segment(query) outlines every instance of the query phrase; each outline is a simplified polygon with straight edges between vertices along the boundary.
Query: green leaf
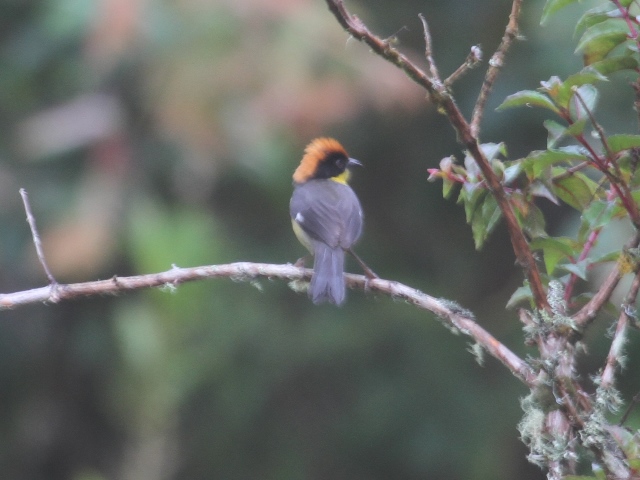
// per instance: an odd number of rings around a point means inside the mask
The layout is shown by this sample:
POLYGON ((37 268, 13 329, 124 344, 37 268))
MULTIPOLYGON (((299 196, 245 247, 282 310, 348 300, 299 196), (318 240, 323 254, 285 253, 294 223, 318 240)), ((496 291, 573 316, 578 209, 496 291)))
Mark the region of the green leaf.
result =
POLYGON ((548 133, 547 138, 547 148, 550 149, 554 148, 558 144, 560 140, 566 136, 567 128, 564 126, 553 120, 545 120, 542 125, 547 129, 548 133))
POLYGON ((620 251, 616 250, 611 252, 595 257, 591 260, 591 264, 599 264, 617 261, 620 257, 620 251))
POLYGON ((552 76, 549 80, 540 82, 541 86, 539 90, 541 90, 547 94, 554 102, 561 88, 562 84, 562 80, 557 76, 552 76))
POLYGON ((618 9, 612 9, 611 3, 605 3, 589 10, 583 14, 583 16, 578 21, 574 33, 575 34, 588 28, 594 25, 602 22, 610 18, 618 18, 620 13, 618 9))
POLYGON ((571 125, 568 127, 566 133, 570 136, 577 136, 583 133, 585 127, 587 124, 588 120, 586 117, 577 120, 571 125))
POLYGON ((557 96, 555 100, 557 104, 567 109, 570 100, 574 94, 574 88, 584 85, 591 84, 601 81, 605 81, 608 79, 597 70, 589 66, 587 66, 579 72, 570 76, 562 83, 557 96))
POLYGON ((576 263, 572 263, 560 265, 558 268, 561 268, 577 276, 583 280, 587 281, 587 269, 590 264, 590 260, 586 259, 576 263))
POLYGON ((529 193, 534 196, 541 198, 545 198, 557 205, 560 205, 560 202, 554 194, 546 179, 538 178, 531 183, 529 187, 529 193))
POLYGON ((457 182, 455 182, 446 177, 443 177, 443 198, 449 198, 452 192, 455 185, 457 185, 457 182))
POLYGON ((492 160, 500 155, 505 156, 507 155, 506 146, 504 142, 496 144, 497 143, 488 143, 480 144, 479 147, 487 158, 488 160, 492 160))
POLYGON ((547 0, 547 1, 544 7, 540 23, 541 25, 545 25, 551 16, 561 9, 580 0, 547 0))
POLYGON ((465 152, 464 167, 467 173, 467 178, 470 183, 476 182, 480 181, 482 174, 480 168, 475 160, 468 151, 465 152))
MULTIPOLYGON (((570 176, 554 181, 554 191, 555 195, 568 205, 581 212, 585 209, 594 198, 598 188, 598 184, 580 172, 575 172, 570 176)), ((551 173, 555 176, 563 173, 563 169, 558 168, 554 168, 551 173)))
POLYGON ((535 204, 530 204, 526 215, 522 215, 522 211, 518 216, 520 225, 527 235, 532 238, 545 237, 547 234, 545 230, 546 224, 544 216, 539 208, 535 204))
POLYGON ((547 274, 552 275, 555 270, 558 263, 562 260, 577 255, 580 248, 580 244, 572 239, 565 237, 544 237, 535 239, 531 243, 532 250, 542 250, 547 274))
POLYGON ((563 138, 571 136, 577 136, 583 133, 584 129, 587 124, 588 120, 587 118, 582 118, 577 120, 570 126, 566 127, 552 120, 547 120, 542 123, 548 132, 547 141, 547 149, 554 149, 563 138))
POLYGON ((592 114, 595 110, 598 98, 598 92, 597 88, 590 84, 586 84, 577 88, 577 90, 572 97, 573 101, 571 102, 570 109, 573 118, 583 119, 587 120, 588 116, 587 111, 585 111, 585 106, 592 114), (580 95, 581 101, 575 96, 580 95))
POLYGON ((458 198, 458 203, 463 203, 465 208, 466 222, 471 223, 475 213, 480 204, 481 200, 488 194, 487 190, 476 185, 468 184, 469 183, 463 185, 458 198))
POLYGON ((634 135, 621 134, 617 135, 612 135, 606 138, 610 149, 613 153, 617 153, 624 150, 628 150, 634 148, 640 147, 640 135, 634 135))
POLYGON ((635 71, 639 65, 638 60, 632 56, 628 55, 617 55, 592 63, 590 66, 599 72, 603 75, 607 76, 618 71, 625 70, 635 71))
POLYGON ((574 147, 567 147, 553 150, 534 151, 523 160, 523 168, 529 173, 532 178, 538 178, 544 170, 553 165, 561 163, 580 162, 587 161, 588 157, 582 154, 579 150, 574 147))
POLYGON ((480 216, 476 216, 471 220, 471 225, 474 243, 476 250, 480 250, 482 247, 488 235, 486 223, 481 220, 480 216))
POLYGON ((486 195, 481 207, 482 208, 476 210, 471 221, 472 231, 476 250, 480 250, 483 246, 490 233, 494 230, 501 216, 501 212, 495 199, 492 195, 486 195))
POLYGON ((597 61, 604 59, 614 48, 623 43, 628 39, 628 28, 625 22, 620 19, 610 19, 596 24, 586 30, 580 40, 576 49, 576 53, 582 51, 585 65, 589 65, 597 61))
POLYGON ((524 302, 532 300, 533 296, 529 285, 523 285, 516 290, 509 299, 507 303, 506 308, 511 309, 524 302))
POLYGON ((506 109, 520 106, 535 107, 539 107, 547 109, 559 114, 559 111, 555 104, 545 95, 539 92, 528 90, 524 90, 511 95, 506 98, 501 105, 496 108, 497 112, 506 109))
POLYGON ((494 231, 502 215, 501 211, 495 198, 493 195, 489 195, 484 203, 482 210, 482 216, 483 220, 487 222, 487 236, 494 231))
POLYGON ((591 230, 601 228, 607 225, 611 220, 615 212, 615 202, 611 201, 602 201, 598 200, 592 202, 584 211, 582 216, 583 220, 587 222, 591 230))
POLYGON ((504 185, 511 185, 518 177, 523 170, 521 162, 514 162, 507 167, 504 171, 504 185))

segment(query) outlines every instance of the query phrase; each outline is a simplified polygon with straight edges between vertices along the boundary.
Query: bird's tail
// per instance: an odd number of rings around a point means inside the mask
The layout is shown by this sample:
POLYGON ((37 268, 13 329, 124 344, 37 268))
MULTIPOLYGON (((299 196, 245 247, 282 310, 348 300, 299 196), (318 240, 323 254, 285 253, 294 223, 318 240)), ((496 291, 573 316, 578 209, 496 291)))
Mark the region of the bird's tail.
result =
POLYGON ((343 303, 345 299, 345 281, 343 275, 345 254, 341 247, 332 248, 325 244, 317 242, 314 249, 314 273, 312 277, 309 289, 309 295, 313 302, 317 304, 327 301, 339 305, 343 303))

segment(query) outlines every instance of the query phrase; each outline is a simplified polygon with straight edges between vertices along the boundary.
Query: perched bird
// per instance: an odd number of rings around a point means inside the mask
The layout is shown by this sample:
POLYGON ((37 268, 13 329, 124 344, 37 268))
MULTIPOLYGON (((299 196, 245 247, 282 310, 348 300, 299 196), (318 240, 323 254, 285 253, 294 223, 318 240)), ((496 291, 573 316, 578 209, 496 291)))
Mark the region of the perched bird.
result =
POLYGON ((301 162, 293 175, 294 190, 290 203, 290 213, 294 232, 299 240, 314 256, 314 271, 309 288, 309 295, 313 302, 317 304, 326 301, 339 305, 345 301, 344 262, 345 254, 359 238, 362 232, 363 216, 361 205, 355 193, 348 184, 350 174, 349 167, 361 164, 357 160, 350 158, 341 144, 332 138, 317 138, 307 145, 301 162))

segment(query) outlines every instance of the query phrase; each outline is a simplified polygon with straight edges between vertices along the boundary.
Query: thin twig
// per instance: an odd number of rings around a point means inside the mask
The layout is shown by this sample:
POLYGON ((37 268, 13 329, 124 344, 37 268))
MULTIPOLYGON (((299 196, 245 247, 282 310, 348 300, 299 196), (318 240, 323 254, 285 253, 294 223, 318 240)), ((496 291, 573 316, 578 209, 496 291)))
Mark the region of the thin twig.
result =
POLYGON ((554 182, 558 182, 573 175, 574 173, 587 168, 590 164, 589 162, 585 161, 564 170, 559 174, 553 176, 551 180, 554 182))
POLYGON ((52 287, 55 287, 58 283, 49 268, 44 255, 40 238, 36 225, 36 221, 31 209, 30 203, 28 199, 28 195, 25 189, 21 188, 19 191, 22 198, 26 214, 26 218, 32 234, 33 241, 39 261, 52 287))
MULTIPOLYGON (((575 323, 578 327, 583 328, 591 322, 609 299, 614 290, 618 284, 622 276, 620 265, 616 264, 602 284, 598 291, 587 304, 582 307, 572 318, 575 323)), ((636 232, 633 237, 625 245, 623 249, 625 251, 633 248, 637 248, 640 244, 640 232, 636 232)))
POLYGON ((421 12, 418 15, 423 25, 424 36, 425 50, 425 56, 429 69, 432 81, 440 82, 440 78, 436 63, 433 58, 432 51, 432 44, 430 32, 425 16, 421 12))
POLYGON ((477 138, 479 134, 481 122, 489 95, 492 89, 499 72, 503 65, 506 54, 514 40, 518 37, 519 33, 518 21, 521 10, 522 0, 514 0, 508 22, 500 44, 495 52, 492 56, 489 62, 489 67, 486 73, 484 81, 472 115, 471 126, 471 132, 473 136, 477 138))
MULTIPOLYGON (((423 71, 387 42, 374 35, 357 16, 350 14, 346 9, 342 0, 326 0, 328 7, 345 30, 355 38, 367 44, 378 55, 397 66, 413 80, 427 90, 431 99, 448 118, 457 135, 458 141, 465 147, 480 169, 492 194, 499 206, 507 227, 518 264, 524 269, 537 307, 543 310, 550 311, 538 266, 523 232, 519 225, 514 211, 504 187, 481 148, 468 123, 444 84, 434 81, 423 71)), ((513 4, 521 4, 517 0, 513 4)))
POLYGON ((631 85, 634 91, 634 108, 636 112, 638 124, 637 128, 640 128, 640 78, 637 78, 631 85))
MULTIPOLYGON (((238 281, 252 282, 259 278, 278 279, 293 281, 308 281, 311 277, 313 270, 289 265, 279 265, 243 262, 228 264, 184 268, 174 267, 164 272, 128 277, 114 277, 107 280, 70 284, 59 284, 56 297, 52 296, 51 289, 47 287, 0 295, 0 310, 12 309, 28 304, 56 302, 94 296, 113 295, 155 287, 165 287, 171 289, 183 283, 203 279, 228 278, 238 281)), ((537 382, 535 373, 528 364, 499 341, 477 323, 471 314, 454 303, 433 297, 413 288, 394 281, 367 278, 361 275, 345 274, 346 285, 352 288, 381 294, 402 300, 435 314, 443 324, 471 337, 490 354, 500 361, 518 378, 531 388, 537 382)))
POLYGON ((446 87, 449 87, 472 69, 479 65, 482 60, 482 49, 478 46, 473 46, 464 63, 460 66, 450 75, 445 79, 444 83, 446 87))
POLYGON ((379 277, 355 252, 352 248, 346 250, 356 261, 362 269, 366 277, 370 279, 379 278, 379 277))
MULTIPOLYGON (((597 241, 602 231, 603 227, 599 227, 590 232, 581 252, 578 258, 574 263, 578 263, 586 259, 597 241)), ((571 273, 567 282, 564 293, 564 300, 568 305, 573 295, 573 290, 579 278, 577 274, 571 273)))
POLYGON ((374 52, 395 65, 407 74, 411 79, 424 88, 433 96, 438 94, 429 76, 395 48, 391 44, 388 40, 384 40, 372 34, 361 20, 356 16, 349 13, 341 0, 326 0, 329 8, 343 28, 354 38, 367 44, 374 52))
POLYGON ((578 87, 573 86, 574 97, 578 99, 578 101, 587 114, 591 123, 593 127, 596 131, 601 142, 605 150, 607 159, 612 162, 614 157, 603 129, 601 125, 597 121, 594 116, 593 113, 580 93, 578 87))
POLYGON ((625 424, 628 417, 633 410, 640 402, 640 393, 637 393, 632 399, 629 405, 624 413, 621 418, 618 424, 620 426, 624 425, 625 424))

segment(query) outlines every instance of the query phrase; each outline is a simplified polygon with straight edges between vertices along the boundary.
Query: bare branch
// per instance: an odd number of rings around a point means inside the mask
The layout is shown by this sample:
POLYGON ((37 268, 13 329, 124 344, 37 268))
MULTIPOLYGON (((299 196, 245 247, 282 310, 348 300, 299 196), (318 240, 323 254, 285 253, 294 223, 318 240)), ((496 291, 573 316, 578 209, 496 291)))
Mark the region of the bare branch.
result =
POLYGON ((623 349, 626 338, 626 332, 629 322, 629 318, 635 315, 635 305, 637 296, 640 289, 640 272, 637 272, 630 288, 623 302, 616 328, 604 369, 601 378, 601 388, 607 388, 613 386, 615 379, 615 373, 616 369, 621 363, 621 359, 623 356, 623 349))
POLYGON ((432 54, 432 46, 431 37, 429 29, 428 24, 425 17, 421 12, 418 15, 423 25, 425 48, 425 56, 430 72, 432 80, 440 82, 440 78, 438 70, 432 54))
POLYGON ((500 70, 504 63, 504 59, 508 50, 513 42, 518 36, 519 32, 518 21, 520 15, 522 0, 514 0, 506 29, 499 46, 489 61, 489 67, 486 73, 484 81, 472 115, 471 126, 472 135, 477 138, 480 130, 480 125, 484 112, 488 98, 500 70))
MULTIPOLYGON (((537 307, 546 311, 550 310, 537 264, 522 230, 519 225, 509 199, 501 182, 480 147, 476 137, 444 84, 431 78, 386 41, 371 33, 361 20, 347 11, 342 0, 326 0, 329 8, 343 28, 355 38, 369 45, 374 52, 395 65, 402 70, 412 79, 427 90, 432 100, 448 118, 457 135, 458 141, 464 145, 477 164, 486 180, 488 187, 498 204, 506 224, 517 260, 525 272, 537 307)), ((517 32, 517 23, 514 15, 513 23, 517 32)), ((513 5, 520 5, 520 1, 516 0, 513 5)))
POLYGON ((27 193, 25 189, 21 188, 19 191, 22 198, 26 214, 26 218, 32 234, 33 241, 39 261, 44 270, 53 290, 58 283, 52 274, 47 264, 43 251, 40 237, 37 230, 35 218, 32 212, 27 193))
POLYGON ((392 63, 402 70, 414 81, 423 87, 432 95, 437 95, 432 81, 422 70, 411 62, 401 53, 395 48, 391 44, 388 40, 384 40, 372 34, 361 20, 356 16, 349 13, 341 0, 327 0, 328 7, 334 15, 342 27, 354 38, 367 44, 374 52, 392 63))
MULTIPOLYGON (((108 280, 69 284, 58 284, 56 296, 52 295, 50 287, 46 287, 6 294, 0 294, 0 310, 12 309, 28 304, 47 302, 54 303, 61 301, 100 295, 114 295, 154 287, 174 287, 186 282, 205 279, 228 278, 238 281, 253 281, 260 278, 279 279, 293 281, 307 281, 311 278, 312 270, 297 267, 293 265, 280 265, 244 262, 237 263, 183 268, 176 267, 164 272, 128 277, 114 277, 108 280)), ((536 375, 529 365, 479 325, 470 313, 452 302, 435 298, 408 286, 392 281, 351 274, 345 274, 346 283, 350 288, 383 294, 398 299, 402 299, 422 309, 436 314, 446 326, 470 336, 490 354, 500 361, 518 378, 530 387, 536 383, 536 375)))
POLYGON ((453 72, 450 76, 445 79, 444 83, 446 87, 450 87, 454 83, 469 71, 479 65, 482 60, 482 49, 478 46, 473 46, 470 51, 464 63, 453 72))
POLYGON ((578 99, 578 101, 584 110, 587 114, 592 125, 596 131, 601 142, 605 150, 607 159, 610 161, 613 160, 614 156, 609 145, 607 138, 601 125, 597 121, 594 116, 593 113, 580 93, 578 87, 574 86, 572 89, 574 94, 574 97, 578 99))
MULTIPOLYGON (((622 272, 620 266, 616 265, 604 281, 597 293, 593 296, 589 302, 585 305, 572 317, 577 326, 584 328, 587 325, 595 318, 597 314, 609 299, 614 290, 618 284, 622 276, 622 272)), ((636 231, 633 237, 625 245, 623 250, 637 248, 640 244, 640 232, 636 231)))

